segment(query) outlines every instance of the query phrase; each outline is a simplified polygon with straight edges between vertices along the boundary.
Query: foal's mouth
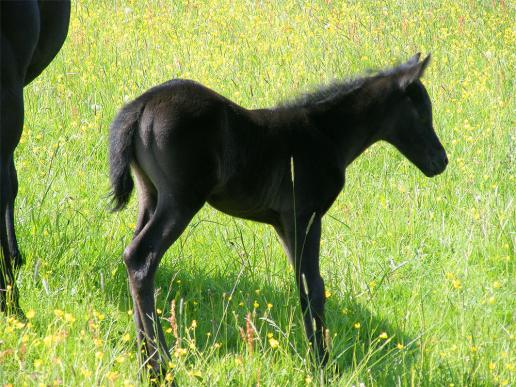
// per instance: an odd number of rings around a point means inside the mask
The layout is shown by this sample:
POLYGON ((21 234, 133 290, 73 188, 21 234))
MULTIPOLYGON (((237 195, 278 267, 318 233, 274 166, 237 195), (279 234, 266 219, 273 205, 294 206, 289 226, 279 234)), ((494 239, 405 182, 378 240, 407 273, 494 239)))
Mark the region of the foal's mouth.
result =
POLYGON ((428 177, 433 177, 438 175, 444 172, 449 162, 447 157, 446 152, 443 151, 439 156, 435 156, 431 158, 428 164, 428 168, 427 168, 422 172, 428 177))

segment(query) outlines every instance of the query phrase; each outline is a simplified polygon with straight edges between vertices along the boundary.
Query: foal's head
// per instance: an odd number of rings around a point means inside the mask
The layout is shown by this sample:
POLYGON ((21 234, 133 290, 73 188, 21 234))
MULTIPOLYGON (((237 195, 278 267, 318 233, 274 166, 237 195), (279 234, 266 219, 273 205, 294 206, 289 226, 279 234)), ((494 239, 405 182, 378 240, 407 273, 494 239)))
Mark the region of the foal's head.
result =
POLYGON ((428 177, 434 176, 443 172, 448 164, 447 155, 434 130, 432 120, 432 107, 428 93, 419 79, 422 75, 430 60, 430 55, 419 63, 419 53, 407 62, 377 77, 379 83, 389 83, 388 87, 391 92, 386 96, 385 117, 382 121, 381 138, 393 145, 428 177))

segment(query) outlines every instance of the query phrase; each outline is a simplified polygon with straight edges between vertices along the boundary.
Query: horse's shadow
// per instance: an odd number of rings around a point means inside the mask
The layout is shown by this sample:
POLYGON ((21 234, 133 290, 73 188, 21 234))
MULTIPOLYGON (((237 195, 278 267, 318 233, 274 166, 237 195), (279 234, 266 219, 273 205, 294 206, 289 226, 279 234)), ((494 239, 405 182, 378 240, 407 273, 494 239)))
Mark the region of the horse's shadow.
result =
MULTIPOLYGON (((270 335, 279 341, 284 348, 293 358, 297 357, 306 364, 311 355, 308 342, 305 336, 299 303, 298 293, 293 276, 279 285, 272 281, 264 286, 263 280, 257 281, 252 269, 238 262, 224 272, 206 268, 197 262, 185 267, 185 256, 176 260, 166 257, 156 276, 157 302, 169 345, 175 341, 173 334, 175 329, 184 347, 194 342, 199 351, 212 351, 214 347, 222 354, 242 354, 249 350, 246 341, 248 325, 252 326, 255 350, 270 349, 270 335), (175 328, 171 330, 171 315, 173 315, 175 328), (173 301, 175 311, 171 311, 173 301)), ((417 341, 384 319, 374 314, 366 307, 348 295, 331 295, 326 304, 326 318, 331 346, 330 367, 349 379, 370 378, 388 383, 397 382, 402 368, 407 371, 418 356, 417 341)), ((132 305, 124 270, 118 270, 118 274, 107 286, 106 293, 122 295, 111 300, 121 310, 127 311, 132 305)))

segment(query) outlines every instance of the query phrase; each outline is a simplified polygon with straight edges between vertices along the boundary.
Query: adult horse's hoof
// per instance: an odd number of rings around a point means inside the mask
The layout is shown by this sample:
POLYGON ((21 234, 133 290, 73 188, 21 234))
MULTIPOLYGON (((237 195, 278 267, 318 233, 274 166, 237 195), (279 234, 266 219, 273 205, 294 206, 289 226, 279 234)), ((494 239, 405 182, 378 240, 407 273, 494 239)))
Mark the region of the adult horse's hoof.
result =
POLYGON ((0 291, 0 311, 6 314, 15 316, 18 320, 22 321, 26 321, 27 319, 22 309, 19 305, 18 300, 18 292, 17 288, 13 288, 8 284, 8 289, 0 291))

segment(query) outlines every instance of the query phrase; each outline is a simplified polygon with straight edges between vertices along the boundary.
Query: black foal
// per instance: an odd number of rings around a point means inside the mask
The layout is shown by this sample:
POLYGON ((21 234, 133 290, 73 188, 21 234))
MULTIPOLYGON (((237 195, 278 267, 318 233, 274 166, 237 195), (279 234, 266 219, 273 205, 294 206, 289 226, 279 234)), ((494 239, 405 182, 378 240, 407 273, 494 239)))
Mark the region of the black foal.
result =
POLYGON ((133 187, 132 170, 135 177, 139 203, 139 213, 134 238, 124 253, 134 305, 134 316, 140 344, 144 345, 151 364, 157 372, 168 353, 162 330, 155 311, 154 290, 154 277, 163 254, 181 234, 197 211, 207 202, 217 209, 230 215, 270 224, 274 227, 294 268, 307 335, 319 360, 324 364, 327 359, 324 337, 324 315, 325 293, 319 267, 319 250, 322 218, 344 186, 345 168, 370 145, 380 140, 390 142, 427 176, 433 176, 443 172, 447 164, 446 154, 433 129, 430 98, 420 79, 429 61, 429 57, 420 62, 418 54, 403 64, 375 75, 333 85, 270 109, 247 110, 200 84, 186 80, 173 80, 151 89, 123 108, 110 128, 110 164, 115 210, 121 210, 128 201, 133 187))
POLYGON ((51 62, 62 46, 68 31, 70 12, 70 1, 45 1, 28 0, 24 1, 0 1, 1 25, 1 98, 0 127, 0 239, 3 258, 0 262, 0 310, 11 310, 22 314, 18 300, 18 292, 15 282, 15 272, 22 262, 15 234, 14 219, 14 203, 18 189, 18 183, 14 160, 14 151, 19 142, 23 128, 24 114, 23 88, 38 76, 51 62))

